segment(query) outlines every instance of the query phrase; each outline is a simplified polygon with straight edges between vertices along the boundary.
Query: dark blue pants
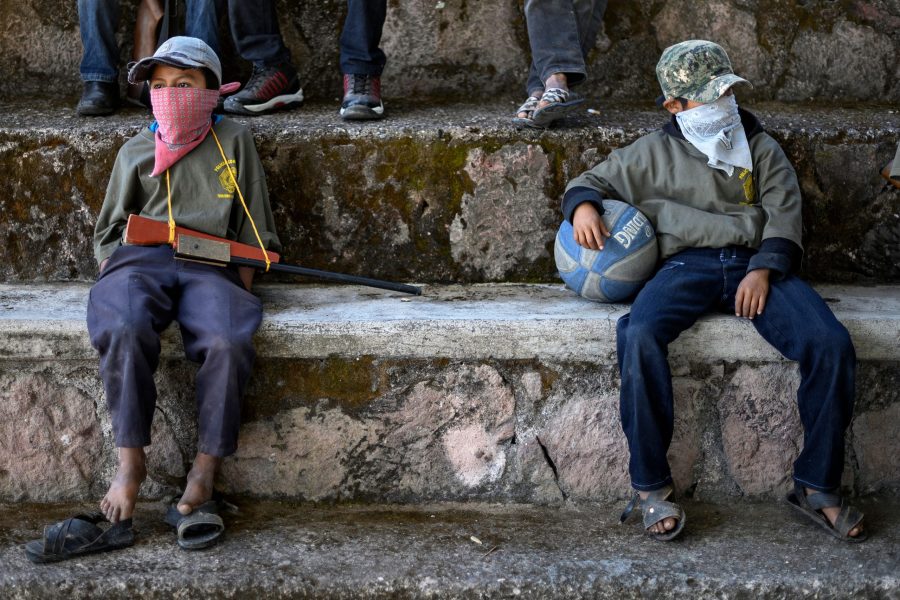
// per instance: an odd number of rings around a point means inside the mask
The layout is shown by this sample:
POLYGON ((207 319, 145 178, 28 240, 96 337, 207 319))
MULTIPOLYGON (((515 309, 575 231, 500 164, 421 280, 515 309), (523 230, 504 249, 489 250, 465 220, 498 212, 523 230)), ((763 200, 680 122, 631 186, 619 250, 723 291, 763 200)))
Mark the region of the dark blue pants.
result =
POLYGON ((533 92, 544 89, 544 82, 554 73, 565 73, 570 87, 585 81, 587 75, 585 60, 596 41, 608 0, 527 0, 524 7, 532 58, 526 90, 529 95, 533 92))
POLYGON ((100 367, 117 447, 137 448, 149 445, 151 426, 157 395, 153 378, 160 356, 160 333, 174 321, 179 322, 186 358, 200 364, 196 379, 199 434, 198 447, 200 452, 216 456, 228 456, 236 451, 240 417, 241 398, 248 380, 255 355, 252 339, 262 319, 261 301, 241 285, 236 272, 225 268, 175 260, 169 246, 149 247, 121 246, 112 256, 90 293, 87 318, 91 343, 100 355, 100 367))
MULTIPOLYGON (((670 257, 636 297, 630 313, 618 321, 617 347, 622 386, 620 398, 621 421, 630 449, 629 469, 633 488, 644 491, 660 489, 673 481, 666 456, 673 433, 673 401, 671 375, 667 359, 668 345, 705 313, 722 310, 733 315, 736 291, 745 274, 752 251, 744 248, 686 250, 670 257)), ((803 485, 821 491, 831 491, 839 487, 844 457, 844 434, 852 416, 855 388, 855 352, 848 332, 836 319, 821 297, 798 277, 790 276, 771 283, 764 312, 751 322, 763 337, 788 359, 798 362, 801 376, 798 397, 799 412, 804 431, 804 446, 794 465, 794 479, 803 485)))
POLYGON ((368 75, 381 76, 386 63, 386 56, 379 46, 386 15, 387 0, 348 0, 348 12, 340 39, 340 65, 342 74, 368 75))

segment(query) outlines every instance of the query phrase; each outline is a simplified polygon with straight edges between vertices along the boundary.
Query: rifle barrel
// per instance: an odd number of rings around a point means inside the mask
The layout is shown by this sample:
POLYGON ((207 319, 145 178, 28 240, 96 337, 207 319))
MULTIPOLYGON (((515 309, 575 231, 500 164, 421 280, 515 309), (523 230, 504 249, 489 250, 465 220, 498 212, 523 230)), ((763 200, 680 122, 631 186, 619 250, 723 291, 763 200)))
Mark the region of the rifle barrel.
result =
MULTIPOLYGON (((423 291, 419 287, 370 278, 339 273, 292 265, 272 262, 270 266, 270 270, 317 278, 344 283, 354 284, 400 292, 420 296, 423 291)), ((231 257, 230 262, 235 265, 252 267, 265 270, 265 262, 260 260, 231 257)))

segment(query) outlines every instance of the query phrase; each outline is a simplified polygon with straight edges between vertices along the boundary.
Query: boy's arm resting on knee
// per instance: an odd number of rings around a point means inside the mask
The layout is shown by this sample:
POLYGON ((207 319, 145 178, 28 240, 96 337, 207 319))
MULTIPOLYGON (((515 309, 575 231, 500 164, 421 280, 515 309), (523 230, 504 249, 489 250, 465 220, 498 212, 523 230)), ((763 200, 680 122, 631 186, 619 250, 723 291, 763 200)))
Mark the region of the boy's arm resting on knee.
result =
POLYGON ((757 254, 751 258, 748 271, 764 268, 774 271, 773 276, 779 279, 786 276, 799 269, 803 253, 801 236, 802 232, 802 196, 795 171, 780 146, 772 139, 767 136, 760 140, 760 149, 758 155, 754 157, 755 164, 753 174, 758 193, 759 203, 765 215, 765 221, 762 233, 762 243, 757 254))

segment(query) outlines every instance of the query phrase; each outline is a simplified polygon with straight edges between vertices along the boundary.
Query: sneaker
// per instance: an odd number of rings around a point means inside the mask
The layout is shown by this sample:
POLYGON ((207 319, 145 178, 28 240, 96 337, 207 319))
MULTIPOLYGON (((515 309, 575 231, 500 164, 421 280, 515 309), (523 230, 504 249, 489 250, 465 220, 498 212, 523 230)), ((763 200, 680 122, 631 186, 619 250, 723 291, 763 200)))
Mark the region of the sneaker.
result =
POLYGON ((345 74, 343 78, 344 95, 339 115, 346 120, 367 120, 383 118, 384 110, 381 98, 380 76, 345 74))
POLYGON ((246 115, 258 115, 299 106, 303 99, 303 94, 299 84, 297 73, 292 65, 286 63, 278 66, 262 67, 254 65, 250 79, 241 91, 227 98, 224 103, 224 108, 227 112, 246 115))

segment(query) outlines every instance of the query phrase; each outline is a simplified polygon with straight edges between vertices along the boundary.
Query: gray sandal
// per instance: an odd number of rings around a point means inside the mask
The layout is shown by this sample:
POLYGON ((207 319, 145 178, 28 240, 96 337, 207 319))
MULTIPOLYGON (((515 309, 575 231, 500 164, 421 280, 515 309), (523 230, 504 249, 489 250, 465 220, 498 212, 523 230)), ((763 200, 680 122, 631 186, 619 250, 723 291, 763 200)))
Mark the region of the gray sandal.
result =
POLYGON ((561 118, 572 111, 579 105, 583 103, 585 99, 574 93, 569 90, 558 88, 547 88, 540 100, 551 104, 535 110, 532 117, 533 127, 546 128, 553 122, 561 118))
POLYGON ((856 536, 848 536, 849 532, 863 522, 864 514, 848 504, 845 499, 836 494, 825 493, 821 492, 807 495, 804 487, 795 482, 794 491, 787 495, 786 500, 793 508, 823 528, 836 538, 851 543, 859 543, 865 541, 867 537, 864 531, 856 536), (833 526, 823 512, 822 508, 840 507, 839 514, 833 526))
POLYGON ((683 509, 677 504, 667 500, 673 493, 671 486, 658 490, 651 491, 646 499, 641 499, 637 490, 620 518, 620 523, 625 523, 635 508, 639 508, 643 515, 643 524, 645 531, 651 538, 661 541, 670 541, 679 535, 683 529, 686 519, 683 509), (669 518, 677 519, 675 528, 665 533, 656 533, 649 530, 651 526, 669 518))
POLYGON ((541 99, 536 96, 529 96, 527 99, 516 111, 512 121, 517 127, 533 127, 533 114, 541 99), (529 115, 526 117, 519 117, 518 115, 523 112, 529 115))

